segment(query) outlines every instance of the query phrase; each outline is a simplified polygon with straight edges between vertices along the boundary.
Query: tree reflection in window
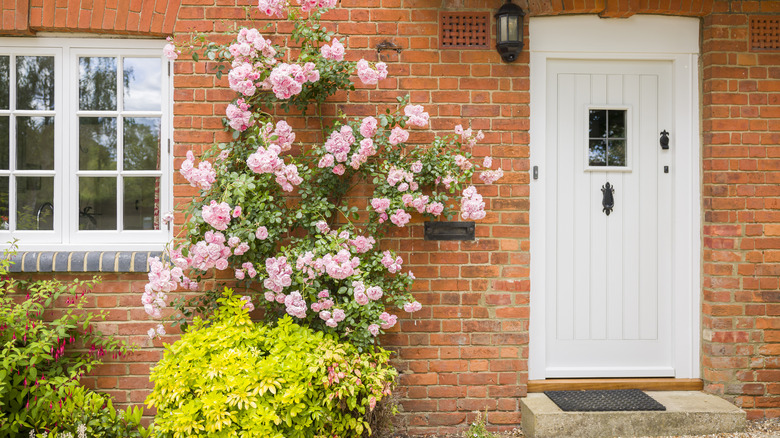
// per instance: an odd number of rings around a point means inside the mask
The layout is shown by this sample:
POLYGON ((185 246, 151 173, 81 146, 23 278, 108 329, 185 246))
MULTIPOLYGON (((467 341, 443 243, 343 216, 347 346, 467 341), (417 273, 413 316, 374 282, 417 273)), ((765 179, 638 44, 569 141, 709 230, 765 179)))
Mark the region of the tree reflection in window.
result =
POLYGON ((589 166, 602 166, 625 167, 627 162, 626 139, 626 110, 590 109, 589 114, 589 166))

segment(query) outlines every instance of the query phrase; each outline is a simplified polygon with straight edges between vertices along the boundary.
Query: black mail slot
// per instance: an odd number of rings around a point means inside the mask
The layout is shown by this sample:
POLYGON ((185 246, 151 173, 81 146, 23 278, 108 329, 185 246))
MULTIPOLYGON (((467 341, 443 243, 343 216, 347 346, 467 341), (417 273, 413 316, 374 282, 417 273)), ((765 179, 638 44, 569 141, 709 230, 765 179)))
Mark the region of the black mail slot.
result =
POLYGON ((424 239, 437 241, 470 240, 475 240, 475 222, 471 221, 463 222, 449 222, 437 221, 435 222, 425 222, 424 227, 424 239))

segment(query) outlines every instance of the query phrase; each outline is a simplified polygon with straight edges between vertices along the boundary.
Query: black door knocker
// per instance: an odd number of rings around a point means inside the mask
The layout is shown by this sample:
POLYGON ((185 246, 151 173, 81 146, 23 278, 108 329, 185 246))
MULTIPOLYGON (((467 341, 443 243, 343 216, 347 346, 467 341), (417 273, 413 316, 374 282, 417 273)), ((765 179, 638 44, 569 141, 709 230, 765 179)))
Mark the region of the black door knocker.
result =
POLYGON ((669 133, 665 130, 661 132, 661 136, 659 141, 660 145, 663 150, 668 150, 669 148, 669 133))
POLYGON ((614 192, 614 188, 608 181, 601 189, 603 196, 602 203, 603 207, 603 211, 608 217, 614 207, 614 198, 613 196, 614 192))

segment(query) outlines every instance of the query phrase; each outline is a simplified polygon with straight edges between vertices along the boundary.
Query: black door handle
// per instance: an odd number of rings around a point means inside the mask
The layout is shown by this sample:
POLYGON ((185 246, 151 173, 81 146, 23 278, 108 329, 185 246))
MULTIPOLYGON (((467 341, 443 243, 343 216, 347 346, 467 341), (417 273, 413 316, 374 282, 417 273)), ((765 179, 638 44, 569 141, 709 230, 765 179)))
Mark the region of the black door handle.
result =
POLYGON ((614 192, 614 188, 608 181, 601 189, 603 196, 602 201, 603 211, 608 217, 614 207, 614 198, 613 196, 614 192))

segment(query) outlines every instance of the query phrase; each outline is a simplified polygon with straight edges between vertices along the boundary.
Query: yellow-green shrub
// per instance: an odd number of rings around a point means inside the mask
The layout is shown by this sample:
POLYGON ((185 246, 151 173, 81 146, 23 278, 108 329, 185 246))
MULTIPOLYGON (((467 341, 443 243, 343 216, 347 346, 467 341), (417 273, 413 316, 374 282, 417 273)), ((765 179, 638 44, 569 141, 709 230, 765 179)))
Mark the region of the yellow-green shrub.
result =
POLYGON ((151 378, 155 383, 154 389, 147 399, 148 406, 156 406, 155 431, 158 437, 226 436, 295 438, 359 436, 369 426, 364 417, 377 401, 388 394, 397 372, 388 364, 389 352, 379 348, 360 354, 353 345, 338 342, 331 337, 294 324, 289 316, 281 319, 275 328, 253 323, 242 307, 244 303, 227 289, 220 301, 221 305, 207 323, 196 317, 192 329, 173 345, 167 345, 164 357, 152 371, 151 378))

